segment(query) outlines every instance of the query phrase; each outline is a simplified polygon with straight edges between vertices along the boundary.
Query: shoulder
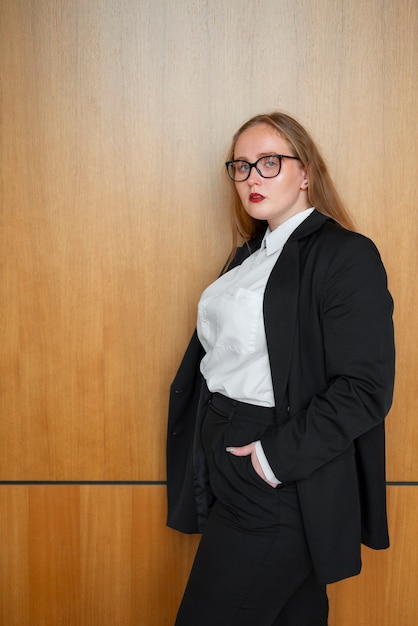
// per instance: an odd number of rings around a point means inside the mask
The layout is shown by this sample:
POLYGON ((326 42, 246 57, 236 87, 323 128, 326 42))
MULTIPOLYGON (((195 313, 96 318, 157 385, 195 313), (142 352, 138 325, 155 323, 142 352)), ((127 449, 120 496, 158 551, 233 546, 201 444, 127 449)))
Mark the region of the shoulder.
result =
POLYGON ((301 270, 303 278, 315 287, 315 291, 323 298, 330 294, 345 292, 372 293, 387 291, 387 275, 379 252, 374 242, 366 236, 360 233, 348 230, 331 220, 326 220, 321 227, 304 238, 299 240, 299 247, 301 270))
POLYGON ((379 251, 374 242, 368 237, 358 232, 348 230, 332 220, 327 220, 320 229, 311 235, 311 240, 312 246, 320 251, 321 256, 327 258, 329 262, 346 259, 351 259, 352 262, 369 259, 381 265, 381 259, 379 251))
POLYGON ((322 239, 322 248, 330 251, 332 260, 336 263, 340 259, 352 266, 362 266, 367 265, 383 267, 379 250, 374 242, 368 237, 360 233, 348 230, 334 223, 327 223, 323 230, 322 239))
POLYGON ((353 246, 360 249, 372 249, 376 251, 376 247, 370 239, 360 233, 346 229, 330 217, 314 210, 290 236, 288 242, 298 241, 301 248, 309 250, 313 247, 323 247, 323 253, 329 255, 338 250, 343 251, 353 246))

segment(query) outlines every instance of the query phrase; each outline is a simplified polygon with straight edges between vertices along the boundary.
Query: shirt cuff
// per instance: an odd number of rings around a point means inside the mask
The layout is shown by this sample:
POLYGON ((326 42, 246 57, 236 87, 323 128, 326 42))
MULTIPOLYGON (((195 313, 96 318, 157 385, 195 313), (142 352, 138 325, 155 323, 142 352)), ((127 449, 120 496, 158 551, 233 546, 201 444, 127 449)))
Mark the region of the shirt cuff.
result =
POLYGON ((268 481, 276 485, 282 484, 280 483, 282 482, 278 480, 273 472, 265 454, 260 440, 255 442, 255 451, 259 462, 266 477, 268 481))

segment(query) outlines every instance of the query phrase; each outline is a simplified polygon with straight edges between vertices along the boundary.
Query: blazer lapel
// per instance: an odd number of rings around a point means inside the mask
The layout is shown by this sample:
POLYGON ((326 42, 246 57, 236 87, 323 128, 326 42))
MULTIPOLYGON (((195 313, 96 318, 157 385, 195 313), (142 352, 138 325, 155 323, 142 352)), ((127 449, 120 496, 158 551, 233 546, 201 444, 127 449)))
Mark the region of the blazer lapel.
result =
POLYGON ((300 256, 299 241, 311 235, 331 219, 315 210, 290 236, 277 262, 272 271, 266 286, 264 301, 264 316, 266 336, 270 362, 275 402, 279 417, 283 409, 287 409, 287 390, 289 374, 293 352, 298 314, 299 288, 300 282, 300 256))
POLYGON ((299 249, 297 240, 289 240, 284 247, 280 256, 270 275, 265 291, 264 306, 264 317, 266 334, 272 377, 275 402, 278 411, 280 412, 286 395, 289 373, 291 362, 296 327, 299 290, 299 249))

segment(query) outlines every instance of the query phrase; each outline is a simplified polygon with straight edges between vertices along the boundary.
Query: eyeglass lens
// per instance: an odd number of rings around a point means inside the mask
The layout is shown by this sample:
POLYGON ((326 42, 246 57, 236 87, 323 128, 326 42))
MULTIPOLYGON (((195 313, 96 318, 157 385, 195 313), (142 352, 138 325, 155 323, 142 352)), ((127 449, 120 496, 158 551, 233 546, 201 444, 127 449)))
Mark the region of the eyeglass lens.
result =
POLYGON ((262 157, 253 164, 243 160, 238 160, 228 163, 228 173, 231 179, 237 182, 243 181, 249 178, 252 169, 254 166, 260 175, 265 178, 271 178, 276 176, 279 174, 281 166, 281 157, 274 155, 270 155, 268 156, 262 157))

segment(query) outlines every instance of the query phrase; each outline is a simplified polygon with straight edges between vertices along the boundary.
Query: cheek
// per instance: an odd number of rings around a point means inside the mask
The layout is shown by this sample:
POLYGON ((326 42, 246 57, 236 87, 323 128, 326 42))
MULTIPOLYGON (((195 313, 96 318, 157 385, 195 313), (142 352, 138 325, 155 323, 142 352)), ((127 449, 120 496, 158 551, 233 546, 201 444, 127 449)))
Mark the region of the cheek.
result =
POLYGON ((235 184, 235 189, 242 203, 244 203, 245 191, 245 189, 242 184, 235 184))

